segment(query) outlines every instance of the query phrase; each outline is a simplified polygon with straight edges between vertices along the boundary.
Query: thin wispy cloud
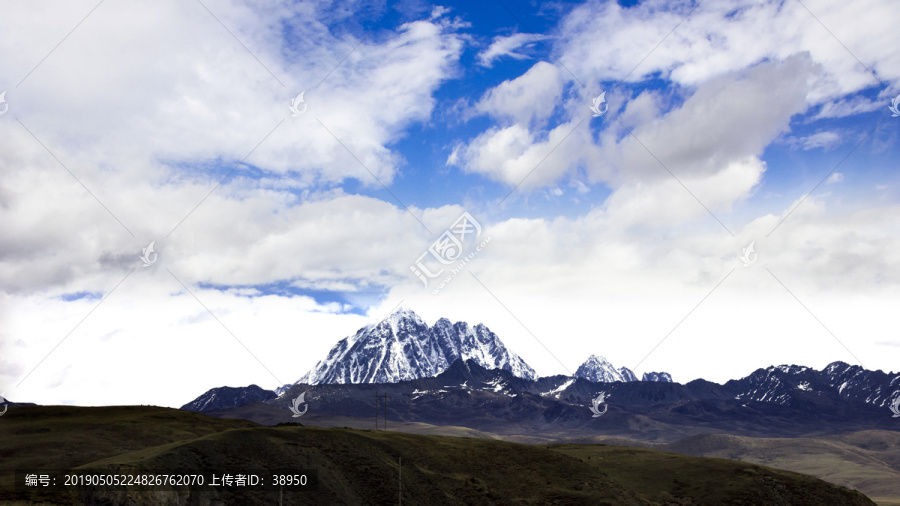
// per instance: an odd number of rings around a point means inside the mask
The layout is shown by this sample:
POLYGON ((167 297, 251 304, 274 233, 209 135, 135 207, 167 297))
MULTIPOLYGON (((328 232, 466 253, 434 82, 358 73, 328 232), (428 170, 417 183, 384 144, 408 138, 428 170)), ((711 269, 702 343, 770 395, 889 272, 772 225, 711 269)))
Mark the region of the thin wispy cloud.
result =
POLYGON ((526 49, 531 47, 544 38, 544 36, 539 34, 523 33, 517 33, 507 36, 495 36, 489 47, 477 55, 478 60, 480 65, 487 67, 492 67, 494 62, 499 59, 504 57, 519 60, 527 59, 530 56, 523 51, 517 52, 520 48, 526 49))

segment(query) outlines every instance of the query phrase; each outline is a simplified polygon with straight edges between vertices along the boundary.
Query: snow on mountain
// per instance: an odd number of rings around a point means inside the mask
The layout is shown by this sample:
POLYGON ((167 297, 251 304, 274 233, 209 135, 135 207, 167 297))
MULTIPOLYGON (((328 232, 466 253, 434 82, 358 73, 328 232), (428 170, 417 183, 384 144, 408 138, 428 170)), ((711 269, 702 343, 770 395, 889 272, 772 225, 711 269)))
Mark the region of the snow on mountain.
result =
POLYGON ((633 372, 625 367, 617 369, 606 359, 601 356, 591 355, 575 372, 575 378, 583 378, 593 382, 602 382, 611 383, 616 381, 625 382, 636 381, 637 379, 633 372))
POLYGON ((860 366, 847 364, 843 362, 833 362, 820 371, 806 367, 794 365, 771 366, 765 369, 758 369, 748 376, 739 380, 731 380, 725 384, 736 388, 740 391, 734 398, 741 400, 748 400, 786 405, 792 405, 797 399, 798 391, 807 396, 835 395, 842 399, 862 402, 880 407, 887 407, 900 392, 900 374, 866 370, 860 366))
MULTIPOLYGON (((482 324, 472 326, 464 322, 452 323, 443 317, 430 327, 413 311, 401 307, 379 323, 361 328, 356 334, 340 340, 330 351, 327 356, 295 383, 315 384, 336 383, 391 383, 419 378, 436 376, 448 368, 456 359, 472 360, 484 368, 506 370, 521 378, 536 379, 535 371, 514 353, 508 350, 497 336, 482 324)), ((290 387, 287 385, 276 390, 279 395, 290 387)))
POLYGON ((648 373, 644 373, 641 381, 664 382, 672 383, 673 381, 671 376, 669 373, 661 372, 650 372, 648 373))
POLYGON ((623 381, 630 382, 634 381, 638 381, 636 375, 629 369, 625 367, 621 367, 617 370, 623 378, 623 381))
POLYGON ((549 391, 540 393, 541 396, 555 395, 555 398, 559 398, 562 392, 564 391, 575 382, 576 378, 571 378, 566 380, 566 381, 555 388, 549 391))
MULTIPOLYGON (((626 367, 615 368, 608 360, 601 356, 591 355, 576 371, 574 377, 579 378, 583 378, 593 382, 601 382, 610 383, 618 381, 623 382, 631 382, 638 381, 637 377, 631 370, 626 367)), ((673 382, 670 374, 663 372, 651 372, 649 373, 644 373, 641 381, 664 382, 673 382)))

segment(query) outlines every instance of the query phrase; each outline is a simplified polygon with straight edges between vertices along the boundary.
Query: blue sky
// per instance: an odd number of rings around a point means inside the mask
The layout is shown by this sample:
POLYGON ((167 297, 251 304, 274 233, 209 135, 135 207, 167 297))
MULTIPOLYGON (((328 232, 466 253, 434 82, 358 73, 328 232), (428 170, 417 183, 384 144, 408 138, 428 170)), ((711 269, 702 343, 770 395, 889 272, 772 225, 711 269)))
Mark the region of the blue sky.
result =
POLYGON ((700 377, 721 382, 773 364, 795 363, 819 368, 835 360, 890 370, 897 353, 898 249, 898 118, 889 109, 900 94, 900 44, 889 1, 784 1, 499 3, 257 2, 207 0, 196 2, 31 4, 12 7, 0 23, 0 89, 8 107, 0 118, 0 217, 5 229, 0 246, 0 359, 0 391, 15 400, 85 404, 148 403, 178 406, 210 387, 256 383, 269 389, 297 379, 341 339, 403 304, 431 323, 441 317, 485 324, 541 375, 569 373, 593 353, 640 373, 663 370, 684 382, 700 377), (450 262, 458 253, 471 259, 447 282, 450 262), (288 108, 302 91, 307 108, 297 116, 288 108), (594 118, 590 106, 603 92, 605 113, 594 118), (152 241, 156 258, 145 267, 140 256, 152 241), (452 233, 465 212, 470 235, 452 233))

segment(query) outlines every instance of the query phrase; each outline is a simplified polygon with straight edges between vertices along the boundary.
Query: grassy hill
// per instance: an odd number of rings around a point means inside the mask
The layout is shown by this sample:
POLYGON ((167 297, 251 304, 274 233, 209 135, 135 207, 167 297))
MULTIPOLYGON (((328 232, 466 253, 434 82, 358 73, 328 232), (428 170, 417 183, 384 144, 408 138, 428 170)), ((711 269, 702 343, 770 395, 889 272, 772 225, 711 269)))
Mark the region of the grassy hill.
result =
MULTIPOLYGON (((685 427, 665 427, 655 423, 646 423, 632 431, 646 437, 639 441, 619 436, 571 437, 564 432, 535 435, 498 434, 457 426, 437 426, 424 423, 400 422, 391 420, 391 428, 410 433, 496 439, 529 444, 588 443, 649 448, 696 456, 732 459, 811 475, 832 483, 861 491, 881 506, 900 506, 900 438, 900 432, 877 430, 859 431, 837 436, 819 434, 800 438, 747 437, 712 433, 698 435, 685 432, 685 427), (681 433, 680 440, 668 443, 659 443, 659 434, 665 434, 667 440, 681 433)), ((230 416, 240 415, 273 424, 286 419, 283 411, 266 404, 258 403, 231 410, 219 415, 230 416)), ((350 427, 363 429, 373 427, 372 419, 321 416, 313 414, 304 418, 304 423, 324 427, 350 427)))
MULTIPOLYGON (((397 504, 401 493, 399 461, 402 457, 402 497, 405 504, 694 504, 874 505, 862 494, 804 475, 737 461, 686 456, 645 448, 595 445, 528 445, 483 438, 439 436, 355 429, 290 426, 266 427, 242 420, 213 418, 183 411, 150 407, 20 407, 0 420, 0 496, 5 504, 29 504, 27 496, 12 489, 12 472, 17 468, 115 468, 119 466, 153 469, 268 468, 318 469, 319 484, 316 491, 283 493, 283 504, 397 504)), ((86 497, 63 491, 34 498, 49 504, 208 504, 279 504, 276 490, 240 493, 159 491, 130 493, 98 492, 86 497)))
POLYGON ((603 444, 638 447, 668 451, 694 456, 722 458, 741 461, 812 475, 832 483, 861 491, 881 506, 900 506, 900 432, 880 431, 861 431, 843 435, 812 438, 757 438, 718 434, 697 435, 688 437, 673 443, 656 443, 609 437, 574 438, 563 441, 582 444, 603 444))
POLYGON ((670 444, 657 446, 658 448, 690 455, 727 458, 799 472, 819 477, 830 482, 863 491, 871 498, 883 506, 900 504, 900 432, 876 431, 861 431, 845 435, 814 438, 750 438, 720 435, 696 436, 670 444))

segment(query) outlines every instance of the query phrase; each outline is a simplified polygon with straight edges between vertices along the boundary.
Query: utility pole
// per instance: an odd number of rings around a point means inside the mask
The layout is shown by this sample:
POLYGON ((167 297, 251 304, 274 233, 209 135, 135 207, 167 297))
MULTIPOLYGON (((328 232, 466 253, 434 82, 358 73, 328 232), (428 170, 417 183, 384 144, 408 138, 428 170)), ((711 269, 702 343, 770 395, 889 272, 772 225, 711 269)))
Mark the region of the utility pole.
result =
MULTIPOLYGON (((378 412, 379 396, 376 389, 375 396, 375 430, 378 430, 378 424, 377 420, 378 416, 378 412)), ((384 393, 383 398, 384 408, 383 415, 384 417, 383 430, 386 430, 387 408, 387 395, 388 394, 384 393)))

